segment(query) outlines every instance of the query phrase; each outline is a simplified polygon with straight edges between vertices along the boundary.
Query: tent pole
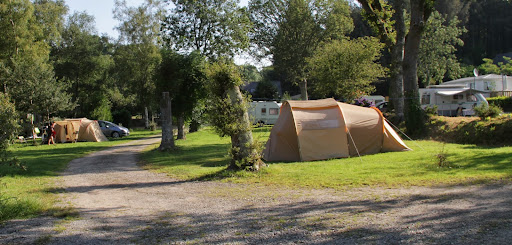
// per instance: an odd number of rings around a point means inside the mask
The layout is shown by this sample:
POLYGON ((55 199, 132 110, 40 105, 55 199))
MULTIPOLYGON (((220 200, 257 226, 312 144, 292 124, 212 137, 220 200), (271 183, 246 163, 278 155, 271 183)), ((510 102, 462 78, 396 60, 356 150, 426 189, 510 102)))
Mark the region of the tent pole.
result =
POLYGON ((416 143, 416 141, 412 139, 406 134, 402 131, 396 126, 392 123, 386 118, 384 118, 388 123, 401 133, 405 136, 410 140, 416 144, 420 149, 424 150, 420 145, 416 143))
POLYGON ((363 162, 360 154, 357 147, 355 142, 352 137, 350 131, 348 130, 348 126, 347 128, 347 132, 354 145, 354 149, 355 148, 359 158, 362 164, 362 162, 363 162))

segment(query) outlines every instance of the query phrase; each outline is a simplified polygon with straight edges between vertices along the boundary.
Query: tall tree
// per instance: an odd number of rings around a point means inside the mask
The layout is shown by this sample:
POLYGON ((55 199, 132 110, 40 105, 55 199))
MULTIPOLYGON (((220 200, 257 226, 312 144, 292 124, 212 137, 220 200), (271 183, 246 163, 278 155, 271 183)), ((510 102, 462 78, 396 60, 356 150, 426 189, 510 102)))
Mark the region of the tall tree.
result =
POLYGON ((238 68, 233 64, 222 61, 214 63, 207 68, 208 83, 210 94, 210 102, 208 106, 208 110, 209 120, 219 135, 224 136, 229 136, 231 139, 231 147, 230 151, 231 159, 229 168, 234 169, 247 169, 258 170, 265 164, 261 161, 261 157, 253 140, 251 128, 251 124, 248 113, 248 101, 242 94, 239 87, 242 83, 238 68))
POLYGON ((308 59, 311 76, 314 80, 314 92, 320 97, 325 97, 332 96, 350 101, 373 92, 375 87, 370 84, 376 81, 380 77, 384 77, 386 71, 381 65, 376 62, 380 57, 383 46, 376 38, 360 38, 353 40, 338 40, 325 44, 316 51, 314 56, 308 59))
MULTIPOLYGON (((151 0, 145 0, 144 3, 137 7, 129 7, 125 0, 116 0, 115 3, 114 17, 122 23, 117 28, 120 33, 120 41, 126 45, 122 46, 119 51, 117 57, 125 62, 119 64, 118 69, 121 73, 120 80, 125 82, 127 87, 131 88, 131 92, 136 95, 137 101, 137 109, 141 112, 146 112, 150 106, 151 97, 154 93, 155 85, 153 79, 155 73, 161 60, 159 49, 160 37, 159 32, 162 20, 165 14, 161 1, 151 0)), ((149 118, 147 114, 143 113, 145 120, 145 126, 149 128, 149 118)))
POLYGON ((59 26, 66 9, 62 1, 37 1, 33 3, 27 0, 20 0, 16 1, 5 1, 0 4, 0 30, 4 34, 0 36, 0 79, 2 83, 4 92, 10 95, 11 100, 15 101, 16 109, 22 113, 33 113, 43 111, 50 113, 69 108, 69 102, 67 94, 63 92, 62 85, 55 80, 53 69, 49 61, 50 44, 57 41, 60 34, 57 29, 52 29, 47 26, 59 26))
POLYGON ((280 0, 255 0, 250 2, 251 20, 255 23, 251 36, 253 45, 252 52, 262 56, 272 56, 275 70, 285 75, 285 79, 300 87, 302 99, 307 100, 307 80, 306 59, 312 55, 320 43, 333 39, 339 39, 352 30, 353 26, 347 1, 316 0, 292 0, 288 1, 280 0))
POLYGON ((483 0, 481 1, 473 1, 469 10, 469 20, 465 26, 468 32, 463 35, 462 39, 465 44, 461 50, 459 55, 463 62, 475 66, 481 63, 483 58, 493 58, 498 55, 511 52, 512 48, 512 31, 510 31, 512 27, 512 15, 510 14, 512 10, 512 2, 508 0, 483 0))
POLYGON ((250 27, 250 22, 247 16, 245 8, 238 7, 238 0, 205 0, 201 1, 191 0, 171 0, 175 7, 171 9, 162 26, 162 32, 165 42, 170 48, 183 52, 199 51, 204 56, 215 59, 226 56, 232 58, 237 54, 244 50, 248 47, 248 40, 247 33, 250 27))
POLYGON ((404 112, 407 131, 411 134, 422 134, 425 127, 422 110, 420 106, 417 65, 418 63, 419 54, 421 39, 430 16, 434 9, 435 0, 411 0, 411 13, 409 31, 407 35, 404 50, 404 61, 403 65, 404 73, 404 93, 405 97, 404 104, 405 111, 404 112))
POLYGON ((162 61, 160 65, 157 82, 157 91, 169 91, 172 101, 172 111, 174 116, 178 118, 178 139, 185 139, 184 126, 184 122, 191 119, 194 109, 206 96, 206 90, 205 86, 206 80, 206 76, 204 72, 204 58, 197 52, 193 52, 188 55, 183 55, 164 48, 162 51, 162 61))
POLYGON ((404 12, 406 8, 404 0, 397 0, 390 3, 384 0, 358 0, 364 10, 363 14, 372 28, 373 28, 377 35, 386 46, 390 54, 390 100, 391 106, 395 111, 399 120, 403 120, 404 114, 403 82, 403 68, 404 50, 406 31, 404 12))
POLYGON ((442 83, 445 78, 451 80, 460 78, 462 74, 462 69, 455 54, 457 47, 464 45, 463 41, 459 38, 465 30, 458 26, 459 21, 455 15, 451 21, 446 21, 444 17, 438 12, 434 11, 428 22, 420 44, 420 51, 418 65, 418 76, 421 84, 425 86, 442 83))
MULTIPOLYGON (((69 91, 72 95, 72 102, 78 105, 73 112, 73 117, 91 117, 96 119, 100 119, 91 114, 96 110, 109 104, 107 101, 107 90, 109 87, 110 74, 109 73, 114 64, 110 53, 105 52, 105 44, 101 37, 97 36, 96 34, 94 17, 84 12, 76 12, 69 16, 62 33, 62 41, 52 49, 51 57, 54 62, 55 69, 57 77, 70 83, 70 87, 69 91)), ((111 108, 107 108, 109 112, 111 108)))

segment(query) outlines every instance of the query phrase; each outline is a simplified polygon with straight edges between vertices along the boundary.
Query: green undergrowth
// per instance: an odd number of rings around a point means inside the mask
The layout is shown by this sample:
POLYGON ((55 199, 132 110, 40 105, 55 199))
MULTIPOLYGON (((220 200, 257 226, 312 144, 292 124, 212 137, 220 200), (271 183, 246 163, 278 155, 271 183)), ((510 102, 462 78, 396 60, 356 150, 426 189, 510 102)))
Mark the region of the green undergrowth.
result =
POLYGON ((512 145, 512 119, 510 114, 494 118, 480 119, 476 118, 472 120, 467 120, 467 118, 461 118, 459 122, 456 118, 436 117, 432 117, 429 122, 430 133, 429 134, 430 138, 441 141, 462 144, 491 145, 497 146, 512 145))
POLYGON ((61 212, 53 208, 57 197, 56 193, 62 191, 56 188, 59 172, 63 171, 71 160, 78 158, 90 153, 104 149, 111 146, 128 142, 132 140, 151 136, 160 133, 155 131, 140 130, 138 131, 132 131, 130 136, 117 139, 112 139, 106 142, 89 142, 67 143, 52 145, 41 145, 33 146, 31 142, 21 144, 17 143, 9 148, 10 152, 19 159, 26 170, 15 168, 5 165, 0 165, 0 221, 16 218, 26 218, 46 212, 52 214, 61 212))
MULTIPOLYGON (((212 130, 207 129, 187 135, 187 140, 177 142, 179 150, 169 153, 164 153, 154 150, 155 146, 144 153, 142 160, 145 167, 185 181, 212 180, 241 183, 259 183, 264 185, 281 186, 296 188, 326 188, 343 189, 355 187, 372 186, 388 187, 409 186, 455 185, 467 184, 490 183, 501 181, 510 181, 512 176, 512 147, 490 147, 471 145, 447 144, 436 141, 405 141, 414 151, 383 153, 350 158, 308 162, 283 162, 267 163, 267 167, 258 172, 240 171, 236 172, 225 170, 229 160, 227 152, 229 148, 229 138, 221 138, 215 135, 212 130)), ((254 134, 257 139, 264 143, 269 136, 269 128, 257 128, 254 134)))

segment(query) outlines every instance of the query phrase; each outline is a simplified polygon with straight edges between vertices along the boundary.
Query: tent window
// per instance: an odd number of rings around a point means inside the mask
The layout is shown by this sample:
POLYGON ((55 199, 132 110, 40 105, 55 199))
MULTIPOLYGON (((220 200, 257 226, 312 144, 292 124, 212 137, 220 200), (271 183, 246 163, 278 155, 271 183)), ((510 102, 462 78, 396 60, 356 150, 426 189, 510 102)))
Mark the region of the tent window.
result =
POLYGON ((261 111, 261 115, 266 115, 266 108, 262 108, 261 111))
POLYGON ((276 108, 270 108, 269 111, 269 115, 278 115, 279 113, 278 109, 276 108))

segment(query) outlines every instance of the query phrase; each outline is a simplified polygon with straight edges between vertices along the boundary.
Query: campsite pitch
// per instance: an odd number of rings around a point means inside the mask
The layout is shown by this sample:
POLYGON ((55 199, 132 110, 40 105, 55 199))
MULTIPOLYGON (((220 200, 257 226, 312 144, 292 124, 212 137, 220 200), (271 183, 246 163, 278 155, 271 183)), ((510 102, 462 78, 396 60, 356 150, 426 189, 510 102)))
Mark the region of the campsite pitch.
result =
POLYGON ((228 243, 251 244, 291 244, 298 243, 321 244, 388 243, 438 243, 442 244, 461 243, 505 243, 512 238, 512 185, 438 187, 416 187, 392 189, 384 188, 356 188, 344 191, 299 189, 291 189, 253 184, 241 184, 214 182, 180 181, 159 174, 137 168, 137 153, 149 145, 158 142, 159 137, 122 145, 72 161, 62 177, 62 206, 68 209, 67 218, 43 217, 25 220, 13 220, 5 223, 0 229, 0 244, 161 244, 165 243, 186 244, 223 244, 228 243))

